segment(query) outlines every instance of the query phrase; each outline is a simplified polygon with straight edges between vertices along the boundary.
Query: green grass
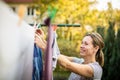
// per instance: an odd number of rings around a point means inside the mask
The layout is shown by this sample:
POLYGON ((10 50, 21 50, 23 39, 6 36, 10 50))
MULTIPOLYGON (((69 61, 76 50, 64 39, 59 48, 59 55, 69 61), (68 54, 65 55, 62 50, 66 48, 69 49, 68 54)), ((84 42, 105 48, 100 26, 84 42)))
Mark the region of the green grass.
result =
POLYGON ((54 71, 53 74, 54 80, 68 80, 68 78, 70 74, 70 72, 66 71, 54 71))

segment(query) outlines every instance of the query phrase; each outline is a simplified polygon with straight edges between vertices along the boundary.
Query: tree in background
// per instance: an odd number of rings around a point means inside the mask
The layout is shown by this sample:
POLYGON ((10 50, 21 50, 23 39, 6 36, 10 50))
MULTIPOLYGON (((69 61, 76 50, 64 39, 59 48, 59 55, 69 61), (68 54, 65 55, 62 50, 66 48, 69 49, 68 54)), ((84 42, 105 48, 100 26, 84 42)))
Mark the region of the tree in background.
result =
POLYGON ((113 79, 111 80, 115 79, 112 77, 114 72, 112 71, 114 70, 113 66, 116 66, 114 64, 116 52, 115 54, 115 37, 114 24, 116 23, 112 22, 109 22, 109 27, 107 31, 105 40, 104 43, 105 41, 104 53, 105 61, 103 69, 103 80, 108 80, 113 79))
POLYGON ((96 30, 103 38, 104 40, 105 36, 105 28, 99 25, 97 26, 97 30, 96 30))
POLYGON ((105 46, 103 50, 104 50, 105 63, 103 69, 103 75, 102 80, 111 80, 109 79, 114 80, 119 80, 120 76, 119 78, 120 75, 119 74, 120 69, 119 68, 119 63, 120 57, 119 53, 120 49, 119 50, 120 45, 119 47, 120 38, 120 34, 119 29, 117 33, 116 26, 118 29, 119 25, 118 26, 119 22, 119 15, 120 17, 119 12, 118 10, 114 10, 113 11, 112 6, 109 2, 108 4, 108 10, 104 13, 108 16, 105 16, 106 19, 105 19, 109 26, 108 27, 107 31, 103 33, 105 34, 104 37, 105 46))
POLYGON ((115 55, 116 61, 113 63, 115 63, 114 68, 115 66, 114 71, 114 80, 119 80, 120 78, 120 73, 119 75, 120 69, 120 64, 119 66, 120 62, 120 30, 119 28, 115 41, 115 45, 116 57, 115 55))

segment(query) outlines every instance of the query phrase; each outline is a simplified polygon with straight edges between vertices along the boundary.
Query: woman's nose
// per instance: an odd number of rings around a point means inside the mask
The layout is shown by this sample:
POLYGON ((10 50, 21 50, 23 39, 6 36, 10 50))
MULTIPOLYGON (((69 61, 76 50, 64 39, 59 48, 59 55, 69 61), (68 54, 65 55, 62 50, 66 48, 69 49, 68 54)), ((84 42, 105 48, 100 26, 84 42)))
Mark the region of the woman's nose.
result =
POLYGON ((84 48, 82 47, 85 45, 81 44, 80 48, 84 48))

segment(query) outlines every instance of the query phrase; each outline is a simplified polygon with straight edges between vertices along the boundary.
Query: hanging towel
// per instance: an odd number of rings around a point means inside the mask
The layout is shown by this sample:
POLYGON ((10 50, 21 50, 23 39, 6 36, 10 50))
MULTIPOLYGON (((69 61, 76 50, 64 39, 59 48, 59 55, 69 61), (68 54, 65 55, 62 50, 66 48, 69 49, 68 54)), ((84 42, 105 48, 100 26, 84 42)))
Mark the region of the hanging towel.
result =
POLYGON ((33 76, 32 80, 42 80, 42 74, 43 68, 42 57, 42 53, 41 49, 36 46, 36 44, 34 44, 34 48, 33 61, 33 76))

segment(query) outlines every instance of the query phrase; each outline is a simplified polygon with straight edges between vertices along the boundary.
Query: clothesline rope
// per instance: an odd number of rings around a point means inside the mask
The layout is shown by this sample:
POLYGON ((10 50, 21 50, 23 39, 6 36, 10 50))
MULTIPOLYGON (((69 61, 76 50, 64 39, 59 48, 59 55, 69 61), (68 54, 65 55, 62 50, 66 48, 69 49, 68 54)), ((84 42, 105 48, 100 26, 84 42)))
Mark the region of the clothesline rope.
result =
MULTIPOLYGON (((80 24, 53 24, 51 25, 56 25, 58 27, 80 27, 80 24)), ((48 25, 42 24, 39 25, 42 27, 46 26, 48 25)), ((30 24, 32 26, 35 24, 30 24)))

